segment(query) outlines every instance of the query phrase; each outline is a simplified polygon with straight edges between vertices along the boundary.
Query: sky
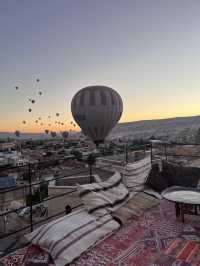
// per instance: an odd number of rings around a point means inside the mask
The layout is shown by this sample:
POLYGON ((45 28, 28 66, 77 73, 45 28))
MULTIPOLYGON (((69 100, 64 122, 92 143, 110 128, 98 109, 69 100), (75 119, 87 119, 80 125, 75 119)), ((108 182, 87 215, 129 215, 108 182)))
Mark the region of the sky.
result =
POLYGON ((45 126, 40 126, 34 122, 38 117, 42 117, 45 124, 54 122, 56 112, 60 113, 59 121, 65 122, 66 129, 70 128, 71 115, 70 104, 73 95, 81 88, 91 85, 107 85, 117 90, 123 99, 124 109, 120 122, 183 116, 200 115, 200 109, 200 1, 196 0, 66 0, 0 0, 0 112, 1 116, 0 131, 13 131, 17 129, 24 132, 35 132, 42 131, 45 126), (27 102, 29 97, 36 100, 34 106, 27 102), (33 110, 30 114, 28 109, 31 105, 33 110), (15 91, 15 86, 19 86, 19 90, 15 91), (47 121, 50 114, 52 121, 47 121), (41 82, 35 82, 38 77, 41 82), (37 95, 42 90, 42 96, 37 95), (26 124, 21 124, 24 119, 26 124))

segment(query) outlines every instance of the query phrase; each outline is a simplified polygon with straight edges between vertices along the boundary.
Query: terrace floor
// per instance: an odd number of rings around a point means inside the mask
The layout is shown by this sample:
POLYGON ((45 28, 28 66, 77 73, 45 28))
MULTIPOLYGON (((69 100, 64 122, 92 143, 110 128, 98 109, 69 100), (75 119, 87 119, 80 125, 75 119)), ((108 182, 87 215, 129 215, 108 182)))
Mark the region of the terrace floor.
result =
MULTIPOLYGON (((195 216, 185 215, 185 223, 182 223, 175 215, 174 205, 164 200, 163 199, 159 205, 147 211, 137 220, 132 220, 129 224, 122 227, 116 232, 102 241, 94 247, 86 252, 79 258, 69 265, 72 266, 94 266, 92 265, 111 266, 117 265, 124 266, 134 265, 143 266, 159 266, 180 265, 189 266, 200 265, 200 216, 195 216), (185 242, 188 246, 188 242, 190 243, 190 251, 188 254, 188 249, 183 246, 185 242), (180 257, 180 248, 184 251, 180 257), (172 242, 175 249, 171 248, 172 242), (190 253, 193 252, 193 257, 190 253)), ((26 257, 27 249, 30 253, 30 246, 28 246, 9 255, 0 260, 5 265, 26 265, 23 264, 26 257)), ((32 255, 35 256, 34 253, 41 252, 32 248, 32 255)))

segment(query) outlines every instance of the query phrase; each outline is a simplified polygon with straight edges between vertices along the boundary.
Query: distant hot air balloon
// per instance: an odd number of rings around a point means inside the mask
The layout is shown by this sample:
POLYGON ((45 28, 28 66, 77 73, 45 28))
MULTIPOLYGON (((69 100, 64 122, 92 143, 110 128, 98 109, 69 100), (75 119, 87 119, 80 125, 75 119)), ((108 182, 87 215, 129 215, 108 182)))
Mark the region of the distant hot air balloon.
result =
POLYGON ((39 82, 41 80, 38 78, 37 77, 36 82, 39 82))
POLYGON ((32 109, 30 108, 27 110, 30 112, 32 112, 32 109))
POLYGON ((14 133, 16 136, 17 137, 19 138, 20 136, 20 131, 18 130, 17 129, 14 133))
POLYGON ((51 125, 52 124, 48 124, 49 128, 51 125))
POLYGON ((26 123, 25 119, 24 121, 22 121, 23 124, 27 124, 26 123))
POLYGON ((15 86, 15 89, 18 90, 20 88, 17 86, 15 86))
POLYGON ((41 120, 41 117, 39 117, 38 120, 41 120))
POLYGON ((62 136, 64 139, 68 138, 69 134, 67 131, 63 131, 62 134, 62 136))
POLYGON ((43 123, 39 124, 42 126, 43 126, 43 123))
POLYGON ((56 113, 56 116, 59 117, 59 113, 56 113))
POLYGON ((42 93, 40 90, 38 93, 41 97, 42 93))
POLYGON ((55 133, 57 132, 51 131, 51 135, 54 139, 55 138, 57 134, 55 133))
POLYGON ((31 100, 31 103, 34 104, 35 102, 35 100, 31 100))
POLYGON ((45 134, 49 135, 47 134, 49 134, 49 130, 47 128, 45 131, 45 134))
POLYGON ((120 96, 116 91, 111 88, 104 86, 90 86, 80 90, 72 99, 71 108, 72 114, 76 122, 80 127, 85 135, 91 138, 97 145, 105 140, 106 136, 108 135, 111 130, 119 120, 122 114, 123 108, 123 104, 122 100, 120 96))
POLYGON ((38 120, 36 120, 35 123, 38 123, 38 120))
POLYGON ((48 118, 49 119, 52 117, 49 115, 48 118))
POLYGON ((64 126, 64 123, 61 123, 62 126, 64 126))
POLYGON ((73 124, 73 121, 69 122, 72 124, 73 124))

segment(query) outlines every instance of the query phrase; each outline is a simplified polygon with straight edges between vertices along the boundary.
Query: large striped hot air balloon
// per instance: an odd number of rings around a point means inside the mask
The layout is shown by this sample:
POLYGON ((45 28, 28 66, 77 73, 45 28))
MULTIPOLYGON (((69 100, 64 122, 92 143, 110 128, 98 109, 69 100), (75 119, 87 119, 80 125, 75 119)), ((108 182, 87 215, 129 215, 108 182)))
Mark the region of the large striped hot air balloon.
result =
POLYGON ((120 96, 116 91, 109 87, 103 86, 90 86, 82 89, 76 93, 72 100, 71 104, 71 108, 72 114, 75 120, 82 130, 84 134, 92 139, 97 145, 103 142, 111 130, 119 120, 122 114, 123 110, 123 104, 122 100, 120 96))

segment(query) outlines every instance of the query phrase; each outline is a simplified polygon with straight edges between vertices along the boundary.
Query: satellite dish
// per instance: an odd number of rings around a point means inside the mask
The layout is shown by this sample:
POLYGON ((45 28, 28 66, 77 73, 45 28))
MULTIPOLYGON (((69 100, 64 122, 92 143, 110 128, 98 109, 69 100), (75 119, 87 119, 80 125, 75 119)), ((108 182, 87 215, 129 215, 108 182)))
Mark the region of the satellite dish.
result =
POLYGON ((116 91, 109 87, 103 86, 90 86, 82 89, 73 97, 71 104, 71 109, 73 117, 76 122, 80 127, 85 135, 91 138, 96 145, 103 142, 111 130, 119 120, 122 114, 123 110, 123 104, 122 100, 120 96, 116 91))

